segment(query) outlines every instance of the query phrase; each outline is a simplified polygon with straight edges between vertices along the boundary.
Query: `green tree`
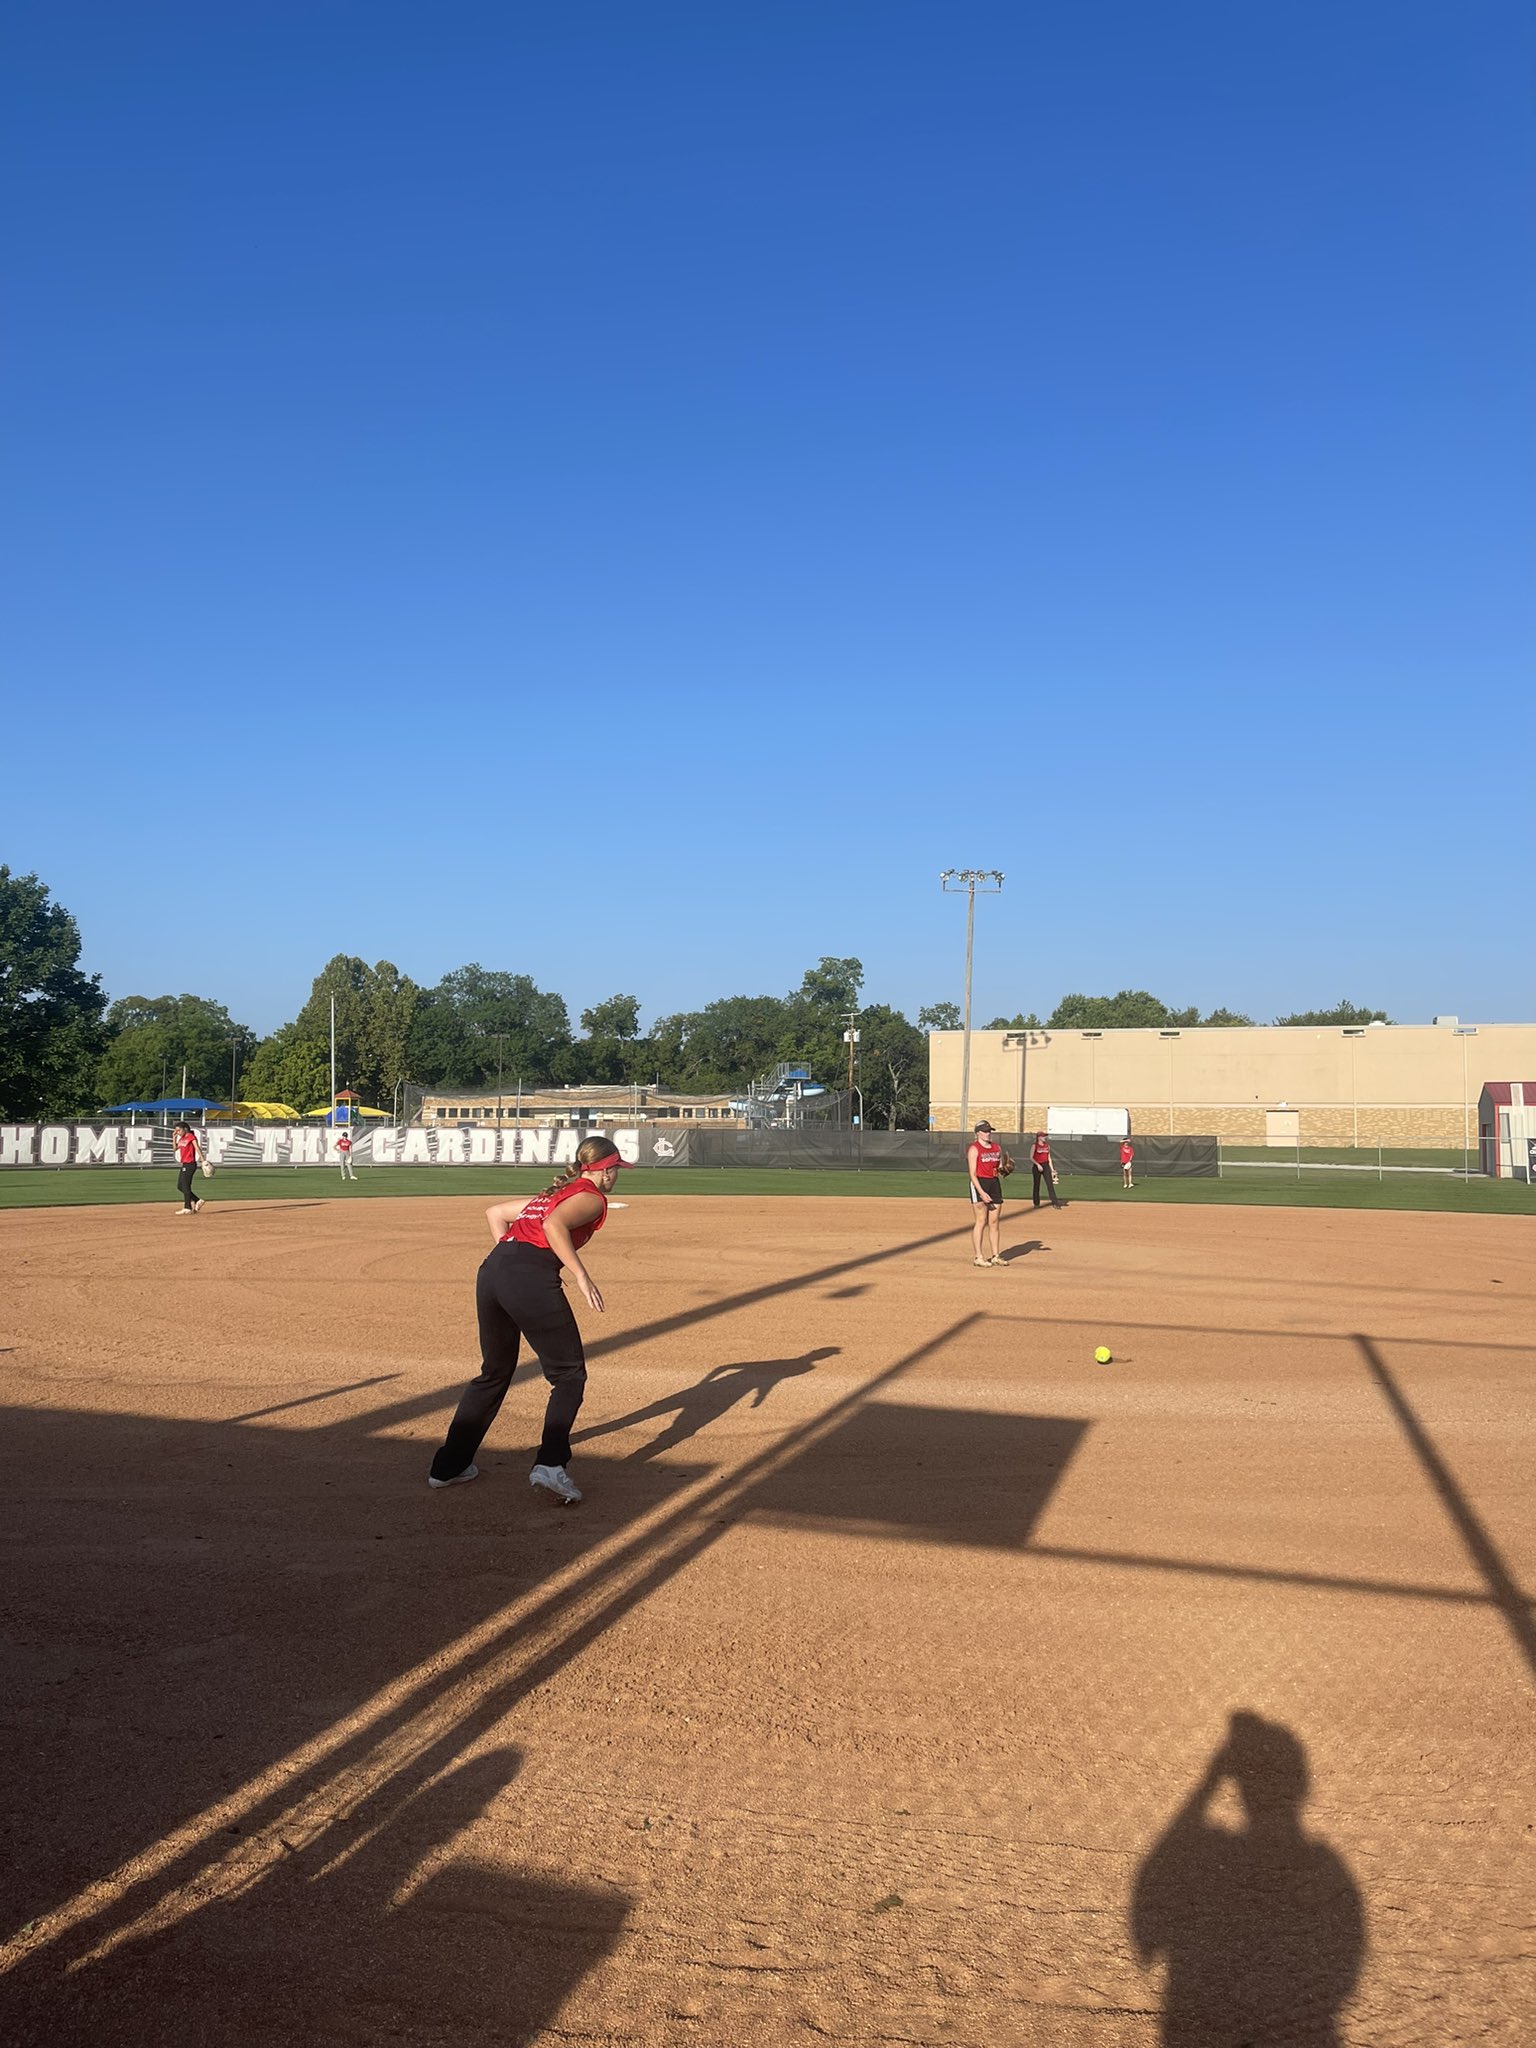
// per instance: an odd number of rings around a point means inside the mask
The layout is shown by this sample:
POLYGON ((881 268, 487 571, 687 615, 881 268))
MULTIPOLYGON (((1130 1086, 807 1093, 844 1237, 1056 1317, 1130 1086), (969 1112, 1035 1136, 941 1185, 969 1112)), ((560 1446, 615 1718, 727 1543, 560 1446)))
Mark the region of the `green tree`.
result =
POLYGON ((927 1129, 929 1106, 927 1037, 900 1012, 883 1005, 871 1005, 862 1010, 857 1021, 861 1036, 858 1052, 866 1125, 883 1122, 888 1129, 927 1129))
POLYGON ((1061 1029, 1163 1028, 1191 1026, 1199 1022, 1198 1008, 1171 1011, 1159 998, 1144 990, 1122 990, 1114 996, 1091 996, 1075 993, 1062 997, 1048 1021, 1048 1028, 1061 1029))
POLYGON ((823 956, 815 966, 806 970, 799 990, 790 998, 844 1013, 856 1006, 864 979, 862 963, 859 959, 823 956))
POLYGON ((917 1028, 923 1031, 957 1030, 962 1028, 962 1014, 960 1006, 952 1002, 943 1002, 924 1006, 918 1010, 917 1028))
POLYGON ((283 1103, 302 1114, 325 1103, 329 1092, 329 1042, 304 1035, 294 1021, 261 1041, 240 1075, 240 1099, 283 1103))
POLYGON ((1226 1028, 1251 1026, 1254 1021, 1250 1016, 1224 1008, 1219 1008, 1207 1014, 1201 1021, 1205 1027, 1226 1028))
POLYGON ((410 1055, 415 1019, 423 997, 419 986, 388 961, 379 961, 369 970, 364 990, 365 1012, 359 1043, 358 1083, 360 1092, 373 1094, 376 1107, 392 1108, 397 1087, 402 1087, 411 1076, 410 1055))
POLYGON ((68 1117, 95 1109, 94 1071, 104 1043, 102 1016, 107 1002, 98 976, 85 976, 77 966, 82 944, 74 918, 54 902, 36 874, 16 875, 0 864, 0 1120, 68 1117))
POLYGON ((1019 1013, 1012 1017, 995 1017, 985 1028, 992 1030, 1004 1030, 1011 1031, 1044 1029, 1041 1020, 1033 1013, 1019 1013))
POLYGON ((225 1006, 205 997, 186 994, 155 997, 129 996, 111 1004, 104 1023, 111 1040, 97 1068, 96 1085, 102 1104, 180 1094, 184 1071, 189 1094, 222 1101, 229 1097, 232 1069, 256 1042, 256 1034, 231 1018, 225 1006))
POLYGON ((639 1036, 640 1003, 636 997, 628 995, 616 995, 580 1013, 580 1026, 592 1037, 629 1041, 639 1036))
POLYGON ((660 1074, 663 1084, 689 1092, 708 1093, 745 1086, 784 1059, 795 1056, 787 1004, 779 998, 764 995, 722 998, 695 1012, 680 1013, 656 1020, 649 1043, 655 1072, 660 1074))
POLYGON ((1375 1022, 1388 1023, 1392 1021, 1385 1011, 1357 1006, 1347 1001, 1341 1001, 1331 1009, 1299 1012, 1275 1018, 1275 1024, 1283 1026, 1363 1026, 1375 1022))
POLYGON ((531 1086, 566 1077, 556 1072, 572 1044, 568 1010, 560 995, 539 990, 531 978, 470 963, 447 975, 422 998, 414 1020, 411 1047, 413 1078, 431 1083, 484 1088, 495 1084, 499 1054, 504 1081, 520 1077, 531 1086))

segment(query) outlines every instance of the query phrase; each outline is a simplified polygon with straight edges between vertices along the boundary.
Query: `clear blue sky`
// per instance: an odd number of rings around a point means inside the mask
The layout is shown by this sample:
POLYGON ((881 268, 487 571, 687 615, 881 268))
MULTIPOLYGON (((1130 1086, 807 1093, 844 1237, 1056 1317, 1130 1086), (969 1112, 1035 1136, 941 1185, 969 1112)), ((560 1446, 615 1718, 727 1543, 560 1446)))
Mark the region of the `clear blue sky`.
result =
POLYGON ((907 1008, 960 994, 964 908, 939 894, 941 867, 1000 866, 1007 889, 978 916, 977 1014, 1127 986, 1265 1016, 1347 994, 1406 1019, 1529 1017, 1533 606, 1533 16, 1521 0, 1100 0, 1100 4, 520 4, 26 0, 12 12, 0 111, 7 196, 4 571, 8 699, 0 859, 39 872, 76 917, 111 994, 198 991, 263 1030, 292 1015, 331 952, 387 957, 426 983, 467 958, 528 973, 579 1007, 622 989, 651 1016, 730 993, 787 990, 822 953, 861 955, 870 997, 907 1008))

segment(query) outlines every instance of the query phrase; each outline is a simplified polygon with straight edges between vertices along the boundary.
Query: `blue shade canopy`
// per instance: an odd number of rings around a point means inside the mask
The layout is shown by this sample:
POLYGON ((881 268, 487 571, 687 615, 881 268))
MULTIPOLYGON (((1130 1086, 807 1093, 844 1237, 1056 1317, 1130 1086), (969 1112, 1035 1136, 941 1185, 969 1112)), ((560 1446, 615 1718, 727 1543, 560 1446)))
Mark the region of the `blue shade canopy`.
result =
POLYGON ((108 1107, 99 1113, 112 1114, 125 1112, 190 1111, 217 1109, 226 1106, 221 1103, 204 1098, 164 1098, 151 1101, 131 1101, 108 1107))

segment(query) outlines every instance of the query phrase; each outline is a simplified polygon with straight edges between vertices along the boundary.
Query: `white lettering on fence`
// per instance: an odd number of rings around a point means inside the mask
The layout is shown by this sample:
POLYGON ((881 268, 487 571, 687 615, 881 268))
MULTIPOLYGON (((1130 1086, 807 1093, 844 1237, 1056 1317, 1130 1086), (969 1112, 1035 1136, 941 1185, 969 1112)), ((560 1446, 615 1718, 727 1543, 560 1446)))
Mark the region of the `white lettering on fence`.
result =
POLYGON ((401 1154, 401 1164, 430 1164, 430 1156, 428 1142, 428 1133, 423 1129, 417 1128, 406 1131, 401 1154))
POLYGON ((49 1126, 42 1129, 39 1144, 39 1162, 46 1165, 63 1165, 68 1163, 70 1152, 70 1130, 63 1126, 49 1126))
POLYGON ((550 1161, 553 1133, 548 1129, 522 1131, 519 1155, 521 1163, 527 1164, 532 1163, 546 1164, 550 1161))
POLYGON ((232 1129, 226 1128, 204 1132, 204 1148, 208 1162, 216 1167, 224 1161, 235 1134, 232 1129))
POLYGON ((127 1165, 144 1165, 152 1163, 153 1151, 153 1127, 132 1127, 123 1133, 124 1144, 123 1163, 127 1165))
POLYGON ((482 1164, 496 1163, 498 1147, 496 1131, 488 1129, 477 1129, 469 1133, 469 1156, 471 1163, 482 1164))
POLYGON ((0 1127, 0 1166, 32 1165, 33 1161, 33 1151, 36 1135, 36 1125, 5 1125, 0 1127))
POLYGON ((467 1133, 460 1130, 445 1130, 437 1132, 437 1164, 464 1164, 467 1133))
POLYGON ((559 1131, 556 1137, 553 1154, 553 1164, 566 1165, 574 1163, 580 1141, 580 1135, 573 1129, 566 1128, 559 1131))
POLYGON ((117 1164, 120 1132, 117 1126, 106 1126, 96 1129, 89 1126, 77 1126, 75 1133, 75 1158, 77 1164, 106 1163, 117 1164))
POLYGON ((291 1164, 295 1165, 306 1164, 320 1164, 322 1156, 322 1143, 326 1135, 325 1131, 318 1129, 290 1128, 288 1133, 291 1164))
POLYGON ((379 1126, 374 1129, 371 1153, 374 1165, 392 1165, 397 1162, 399 1134, 394 1127, 379 1126))

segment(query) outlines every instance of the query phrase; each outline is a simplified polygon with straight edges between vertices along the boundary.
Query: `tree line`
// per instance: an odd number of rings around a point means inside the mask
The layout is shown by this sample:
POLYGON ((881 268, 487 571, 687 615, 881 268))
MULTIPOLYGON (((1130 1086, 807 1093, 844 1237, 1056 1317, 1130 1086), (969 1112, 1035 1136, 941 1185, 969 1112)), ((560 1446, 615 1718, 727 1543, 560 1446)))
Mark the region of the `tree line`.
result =
MULTIPOLYGON (((211 997, 188 994, 107 999, 99 978, 81 972, 79 927, 38 878, 0 867, 0 1120, 88 1116, 117 1103, 186 1094, 218 1101, 278 1101, 305 1113, 330 1101, 331 1004, 335 1003, 337 1080, 371 1106, 392 1110, 412 1088, 513 1089, 568 1084, 648 1084, 699 1095, 741 1090, 782 1062, 800 1063, 831 1090, 848 1085, 850 1021, 859 1034, 853 1068, 867 1124, 888 1128, 925 1128, 928 1116, 927 1032, 961 1027, 959 1005, 939 1002, 919 1009, 916 1025, 893 1006, 863 1001, 864 969, 856 957, 823 956, 788 993, 721 997, 698 1010, 662 1015, 642 1032, 640 1001, 620 992, 582 1011, 574 1030, 564 998, 524 974, 467 963, 424 987, 389 962, 338 954, 322 967, 299 1014, 268 1035, 257 1034, 211 997)), ((1247 1024, 1253 1020, 1234 1011, 1172 1010, 1145 990, 1112 996, 1067 995, 1044 1022, 1032 1013, 990 1019, 988 1030, 1247 1024)), ((1369 1023, 1387 1015, 1349 1003, 1275 1019, 1280 1024, 1369 1023)))
MULTIPOLYGON (((1202 1014, 1197 1006, 1170 1008, 1147 990, 1122 990, 1113 996, 1093 996, 1077 993, 1065 995, 1045 1020, 1033 1013, 993 1017, 982 1029, 1020 1030, 1140 1028, 1211 1028, 1252 1026, 1258 1021, 1249 1015, 1223 1007, 1202 1014)), ((1344 1000, 1328 1008, 1289 1013, 1269 1020, 1277 1026, 1339 1025, 1348 1026, 1393 1021, 1384 1010, 1365 1008, 1344 1000)), ((956 1003, 940 1003, 919 1009, 918 1025, 925 1030, 962 1028, 962 1011, 956 1003)))

